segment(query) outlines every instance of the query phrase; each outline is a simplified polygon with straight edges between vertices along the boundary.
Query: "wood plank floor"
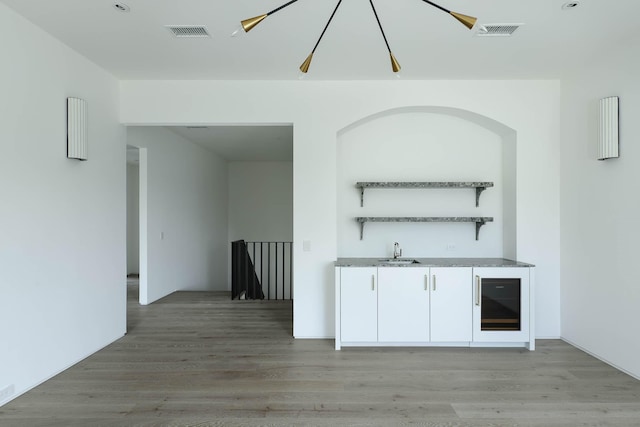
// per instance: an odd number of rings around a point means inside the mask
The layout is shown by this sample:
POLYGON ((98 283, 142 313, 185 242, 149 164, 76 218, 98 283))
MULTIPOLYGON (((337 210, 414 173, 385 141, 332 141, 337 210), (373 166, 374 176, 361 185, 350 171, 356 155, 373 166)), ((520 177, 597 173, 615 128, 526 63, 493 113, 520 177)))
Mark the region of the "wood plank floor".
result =
POLYGON ((0 426, 372 426, 516 426, 521 427, 640 426, 640 382, 562 342, 553 340, 539 341, 535 353, 517 349, 458 349, 436 348, 404 349, 346 349, 336 353, 332 340, 292 340, 292 308, 290 302, 230 301, 227 293, 179 292, 145 308, 138 305, 131 287, 128 320, 130 332, 125 337, 40 386, 0 408, 0 426))

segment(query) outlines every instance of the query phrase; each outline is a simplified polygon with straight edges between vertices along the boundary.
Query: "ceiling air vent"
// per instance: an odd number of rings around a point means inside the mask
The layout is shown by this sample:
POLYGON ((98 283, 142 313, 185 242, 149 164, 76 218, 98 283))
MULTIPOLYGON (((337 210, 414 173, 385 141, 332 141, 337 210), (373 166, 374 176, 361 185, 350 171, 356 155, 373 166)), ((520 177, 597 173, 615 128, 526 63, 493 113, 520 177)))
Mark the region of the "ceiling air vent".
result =
POLYGON ((488 24, 480 25, 476 33, 477 36, 487 37, 496 36, 511 36, 518 28, 525 24, 519 23, 517 24, 512 23, 508 24, 488 24))
POLYGON ((168 25, 167 27, 172 33, 175 37, 180 38, 207 38, 211 37, 205 26, 187 25, 168 25))

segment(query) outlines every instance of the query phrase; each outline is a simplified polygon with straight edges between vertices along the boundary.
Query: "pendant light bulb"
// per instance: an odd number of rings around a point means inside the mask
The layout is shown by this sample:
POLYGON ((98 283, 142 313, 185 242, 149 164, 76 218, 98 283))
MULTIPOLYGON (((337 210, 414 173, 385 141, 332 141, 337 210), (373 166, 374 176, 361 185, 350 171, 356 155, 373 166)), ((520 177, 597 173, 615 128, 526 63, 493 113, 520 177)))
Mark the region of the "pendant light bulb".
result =
POLYGON ((236 37, 241 36, 245 34, 245 31, 242 25, 240 25, 231 33, 231 37, 236 37))

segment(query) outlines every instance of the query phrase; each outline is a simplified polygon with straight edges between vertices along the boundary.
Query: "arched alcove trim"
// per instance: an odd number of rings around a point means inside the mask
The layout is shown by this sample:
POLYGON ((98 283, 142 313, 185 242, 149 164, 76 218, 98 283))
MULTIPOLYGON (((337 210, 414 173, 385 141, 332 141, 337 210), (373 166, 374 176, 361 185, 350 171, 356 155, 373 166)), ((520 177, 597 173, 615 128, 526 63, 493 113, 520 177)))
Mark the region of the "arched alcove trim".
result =
POLYGON ((516 130, 492 118, 470 111, 458 108, 438 106, 406 106, 386 110, 364 117, 344 127, 337 132, 337 139, 338 143, 345 134, 354 129, 377 120, 394 115, 422 113, 423 114, 438 114, 456 117, 482 127, 499 136, 502 142, 502 181, 503 207, 502 211, 503 221, 503 257, 517 260, 517 209, 516 205, 517 175, 517 134, 516 130))

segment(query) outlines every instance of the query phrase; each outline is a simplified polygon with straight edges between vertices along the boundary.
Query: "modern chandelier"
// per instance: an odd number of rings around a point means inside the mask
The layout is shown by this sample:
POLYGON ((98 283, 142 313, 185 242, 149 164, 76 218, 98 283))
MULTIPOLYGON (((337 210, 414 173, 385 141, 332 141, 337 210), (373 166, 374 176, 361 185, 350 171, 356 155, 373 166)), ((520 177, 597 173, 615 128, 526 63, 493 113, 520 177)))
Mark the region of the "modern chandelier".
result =
MULTIPOLYGON (((264 14, 251 18, 243 20, 238 28, 231 36, 235 36, 242 31, 247 33, 266 18, 298 1, 299 0, 292 0, 264 14)), ((339 0, 337 4, 311 52, 299 68, 301 72, 307 74, 314 54, 324 35, 343 0, 339 0)), ((471 30, 476 22, 478 18, 451 11, 429 0, 421 0, 450 15, 471 30)), ((374 5, 373 0, 369 0, 373 12, 379 27, 390 57, 391 65, 393 72, 397 73, 401 70, 401 66, 393 54, 374 5)))

